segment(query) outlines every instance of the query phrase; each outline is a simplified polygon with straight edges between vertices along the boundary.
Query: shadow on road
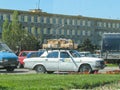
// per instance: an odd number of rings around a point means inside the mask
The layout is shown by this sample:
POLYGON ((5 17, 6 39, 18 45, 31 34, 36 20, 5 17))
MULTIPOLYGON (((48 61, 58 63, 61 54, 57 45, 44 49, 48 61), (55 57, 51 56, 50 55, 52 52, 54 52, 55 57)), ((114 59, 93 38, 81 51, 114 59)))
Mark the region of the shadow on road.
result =
POLYGON ((29 70, 27 69, 16 69, 12 72, 9 72, 4 69, 0 69, 0 74, 24 74, 29 73, 29 70))

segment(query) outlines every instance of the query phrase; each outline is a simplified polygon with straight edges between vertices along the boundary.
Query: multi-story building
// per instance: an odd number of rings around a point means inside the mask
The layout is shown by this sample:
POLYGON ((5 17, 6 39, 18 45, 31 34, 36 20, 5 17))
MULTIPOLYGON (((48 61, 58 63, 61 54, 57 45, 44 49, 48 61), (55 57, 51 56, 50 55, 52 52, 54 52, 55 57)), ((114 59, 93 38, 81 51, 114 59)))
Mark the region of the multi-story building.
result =
MULTIPOLYGON (((102 34, 108 32, 109 34, 109 32, 113 33, 118 32, 116 33, 120 32, 120 20, 110 19, 95 18, 91 17, 86 17, 78 15, 78 16, 67 15, 53 14, 48 13, 44 12, 43 12, 39 9, 33 9, 35 10, 25 11, 18 11, 19 13, 19 21, 22 25, 22 27, 26 29, 30 33, 35 34, 33 35, 37 36, 41 33, 45 42, 47 39, 64 38, 70 39, 74 40, 75 43, 80 44, 84 41, 84 39, 88 38, 91 40, 92 44, 96 45, 100 45, 101 44, 102 34)), ((12 15, 14 11, 15 10, 1 9, 0 10, 0 36, 2 33, 2 29, 3 23, 6 18, 8 18, 9 21, 12 21, 12 15)))

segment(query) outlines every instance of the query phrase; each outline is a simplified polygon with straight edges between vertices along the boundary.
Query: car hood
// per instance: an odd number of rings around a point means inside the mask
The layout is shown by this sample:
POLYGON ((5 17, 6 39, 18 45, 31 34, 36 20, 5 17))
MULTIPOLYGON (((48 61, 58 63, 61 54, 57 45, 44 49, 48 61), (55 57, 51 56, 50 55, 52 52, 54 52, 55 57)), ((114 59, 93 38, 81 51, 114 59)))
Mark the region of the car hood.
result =
POLYGON ((18 58, 14 53, 10 52, 0 52, 0 58, 16 58, 17 59, 18 58))

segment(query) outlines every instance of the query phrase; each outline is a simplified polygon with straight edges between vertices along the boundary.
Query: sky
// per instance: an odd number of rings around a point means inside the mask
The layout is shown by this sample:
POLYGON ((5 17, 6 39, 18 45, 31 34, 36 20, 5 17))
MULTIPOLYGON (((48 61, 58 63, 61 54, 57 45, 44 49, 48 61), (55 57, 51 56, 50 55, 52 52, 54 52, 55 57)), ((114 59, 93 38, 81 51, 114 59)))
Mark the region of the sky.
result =
POLYGON ((70 15, 78 16, 79 15, 90 17, 102 18, 113 19, 120 19, 120 0, 4 0, 0 0, 0 8, 3 9, 7 9, 20 10, 29 11, 31 9, 38 9, 38 8, 42 9, 43 12, 59 14, 70 15), (38 2, 40 1, 40 3, 38 2))

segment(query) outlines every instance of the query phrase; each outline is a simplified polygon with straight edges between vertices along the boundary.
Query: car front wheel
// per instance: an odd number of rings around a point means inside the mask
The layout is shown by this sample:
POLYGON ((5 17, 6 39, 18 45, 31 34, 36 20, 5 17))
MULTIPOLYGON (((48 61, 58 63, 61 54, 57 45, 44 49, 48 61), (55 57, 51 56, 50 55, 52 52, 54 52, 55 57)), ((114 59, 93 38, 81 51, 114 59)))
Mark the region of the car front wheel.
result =
POLYGON ((13 72, 14 70, 14 68, 12 67, 8 67, 6 68, 7 72, 13 72))
POLYGON ((45 73, 46 71, 45 67, 41 65, 37 65, 35 68, 35 71, 38 73, 45 73))
POLYGON ((80 66, 79 71, 79 72, 84 73, 84 72, 91 73, 92 71, 91 66, 87 64, 84 64, 80 66))

